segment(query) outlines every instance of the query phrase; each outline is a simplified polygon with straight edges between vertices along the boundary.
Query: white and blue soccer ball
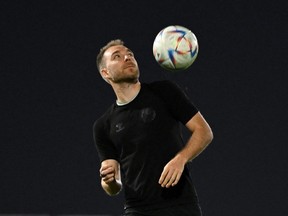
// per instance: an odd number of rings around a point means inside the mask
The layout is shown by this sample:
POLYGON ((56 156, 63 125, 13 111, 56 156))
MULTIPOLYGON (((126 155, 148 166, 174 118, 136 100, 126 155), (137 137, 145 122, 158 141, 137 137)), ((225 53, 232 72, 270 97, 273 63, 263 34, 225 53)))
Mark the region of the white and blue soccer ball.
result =
POLYGON ((176 25, 172 25, 167 27, 166 27, 159 32, 156 37, 153 44, 153 54, 156 60, 160 66, 167 70, 173 71, 177 71, 184 70, 191 66, 195 60, 198 54, 199 48, 197 39, 193 32, 187 28, 182 26, 176 25))

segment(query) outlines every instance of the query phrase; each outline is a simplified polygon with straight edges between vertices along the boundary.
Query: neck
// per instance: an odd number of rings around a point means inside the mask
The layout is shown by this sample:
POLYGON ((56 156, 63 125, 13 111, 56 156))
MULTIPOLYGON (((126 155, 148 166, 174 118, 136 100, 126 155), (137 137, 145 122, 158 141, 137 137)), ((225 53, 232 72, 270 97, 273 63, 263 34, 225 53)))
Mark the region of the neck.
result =
POLYGON ((112 86, 117 98, 117 102, 120 104, 126 104, 130 102, 137 96, 139 92, 141 87, 141 83, 138 81, 134 83, 123 83, 115 85, 112 85, 112 86))

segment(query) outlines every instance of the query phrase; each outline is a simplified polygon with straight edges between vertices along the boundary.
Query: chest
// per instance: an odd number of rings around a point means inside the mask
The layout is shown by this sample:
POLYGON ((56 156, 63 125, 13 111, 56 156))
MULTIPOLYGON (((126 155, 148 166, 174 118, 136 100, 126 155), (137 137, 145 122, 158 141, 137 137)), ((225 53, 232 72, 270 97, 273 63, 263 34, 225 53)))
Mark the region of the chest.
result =
POLYGON ((131 104, 121 107, 116 107, 111 118, 109 129, 110 137, 112 141, 118 150, 118 151, 127 155, 136 151, 145 152, 155 149, 155 144, 161 140, 165 140, 167 134, 171 134, 173 130, 178 124, 171 113, 170 114, 169 108, 165 103, 155 96, 145 97, 141 96, 131 104))

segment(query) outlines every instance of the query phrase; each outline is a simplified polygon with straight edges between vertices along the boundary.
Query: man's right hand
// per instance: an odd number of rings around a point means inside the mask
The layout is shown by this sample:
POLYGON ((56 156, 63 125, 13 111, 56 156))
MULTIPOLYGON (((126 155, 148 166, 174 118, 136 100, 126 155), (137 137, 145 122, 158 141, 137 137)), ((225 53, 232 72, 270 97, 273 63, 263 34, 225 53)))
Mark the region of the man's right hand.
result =
POLYGON ((115 175, 117 167, 116 168, 113 162, 111 164, 111 160, 106 160, 102 162, 100 170, 100 176, 105 183, 108 184, 116 180, 115 177, 115 175))
POLYGON ((106 159, 108 160, 104 160, 101 164, 100 173, 101 180, 101 184, 106 193, 111 196, 114 195, 118 194, 121 190, 122 186, 120 171, 120 167, 119 162, 113 159, 106 159))

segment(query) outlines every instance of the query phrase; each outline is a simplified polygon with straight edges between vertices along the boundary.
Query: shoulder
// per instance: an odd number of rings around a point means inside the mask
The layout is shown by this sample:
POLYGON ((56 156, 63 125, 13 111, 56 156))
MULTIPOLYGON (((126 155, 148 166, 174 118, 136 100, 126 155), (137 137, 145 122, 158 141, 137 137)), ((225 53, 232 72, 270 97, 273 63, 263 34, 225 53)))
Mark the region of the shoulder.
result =
POLYGON ((162 97, 162 96, 167 97, 174 98, 180 95, 184 95, 186 94, 184 90, 181 86, 174 82, 169 80, 162 80, 158 81, 155 81, 148 84, 147 85, 150 90, 154 92, 158 95, 162 97))
POLYGON ((157 80, 159 81, 155 81, 148 84, 147 85, 151 87, 159 87, 172 86, 177 85, 177 84, 169 80, 157 80))
POLYGON ((96 130, 100 128, 106 128, 106 126, 109 121, 110 117, 112 114, 115 107, 115 104, 112 104, 97 120, 96 119, 93 125, 93 129, 96 130))
POLYGON ((145 85, 152 90, 157 92, 161 92, 172 91, 176 89, 177 90, 181 90, 180 86, 177 84, 169 80, 159 80, 161 81, 156 81, 146 84, 145 85))
POLYGON ((186 124, 198 111, 197 107, 194 104, 188 95, 183 88, 179 87, 181 86, 169 80, 164 80, 160 81, 157 81, 147 84, 147 86, 153 94, 158 96, 164 103, 164 104, 175 119, 178 120, 184 124, 186 124))

